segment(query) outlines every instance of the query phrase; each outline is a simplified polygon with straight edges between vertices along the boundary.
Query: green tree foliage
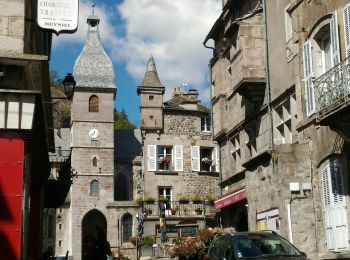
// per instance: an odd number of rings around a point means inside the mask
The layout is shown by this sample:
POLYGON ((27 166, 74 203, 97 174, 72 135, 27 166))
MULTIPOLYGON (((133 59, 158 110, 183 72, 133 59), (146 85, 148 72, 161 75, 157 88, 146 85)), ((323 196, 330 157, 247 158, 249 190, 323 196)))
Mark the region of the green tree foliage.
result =
POLYGON ((124 110, 124 109, 121 111, 114 110, 114 128, 117 129, 133 129, 137 128, 137 126, 129 121, 127 116, 124 110))
POLYGON ((54 128, 58 129, 71 126, 70 125, 70 112, 71 104, 70 100, 66 99, 61 99, 66 97, 62 83, 63 79, 59 77, 58 72, 54 70, 50 70, 50 82, 52 102, 52 106, 53 118, 54 128))

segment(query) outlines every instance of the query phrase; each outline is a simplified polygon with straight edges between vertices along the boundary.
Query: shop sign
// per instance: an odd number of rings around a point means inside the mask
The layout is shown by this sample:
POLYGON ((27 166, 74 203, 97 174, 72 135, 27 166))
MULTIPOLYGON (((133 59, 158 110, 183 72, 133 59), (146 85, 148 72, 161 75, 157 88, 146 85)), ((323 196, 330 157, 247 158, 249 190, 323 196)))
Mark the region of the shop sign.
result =
POLYGON ((246 199, 246 194, 245 189, 244 189, 231 194, 226 196, 214 202, 215 208, 217 210, 240 201, 244 199, 246 199))
POLYGON ((79 4, 79 0, 38 0, 37 9, 37 21, 39 26, 43 29, 50 30, 57 34, 57 35, 64 32, 67 33, 72 33, 76 31, 78 27, 79 4))

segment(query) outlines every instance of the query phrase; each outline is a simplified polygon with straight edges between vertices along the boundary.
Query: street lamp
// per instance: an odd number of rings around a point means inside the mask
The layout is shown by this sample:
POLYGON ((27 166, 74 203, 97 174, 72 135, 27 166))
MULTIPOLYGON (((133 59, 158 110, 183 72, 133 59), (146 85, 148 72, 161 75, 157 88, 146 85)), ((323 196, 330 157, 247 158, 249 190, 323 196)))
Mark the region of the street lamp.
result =
POLYGON ((64 91, 68 99, 71 99, 73 95, 75 89, 76 83, 72 74, 68 72, 63 81, 64 91))

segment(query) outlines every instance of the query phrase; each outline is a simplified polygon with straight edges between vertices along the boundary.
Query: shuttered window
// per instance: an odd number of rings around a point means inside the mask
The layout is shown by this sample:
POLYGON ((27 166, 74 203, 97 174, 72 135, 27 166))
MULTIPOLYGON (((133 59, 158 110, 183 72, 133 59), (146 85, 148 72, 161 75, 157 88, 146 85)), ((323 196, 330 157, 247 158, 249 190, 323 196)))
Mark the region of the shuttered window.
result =
POLYGON ((323 194, 324 216, 326 236, 326 243, 328 251, 340 251, 349 249, 348 234, 348 228, 346 204, 345 198, 343 176, 343 168, 340 160, 336 158, 333 158, 324 163, 321 171, 322 175, 323 194))
POLYGON ((191 146, 191 159, 192 171, 211 172, 219 172, 219 163, 220 165, 219 157, 219 153, 217 148, 209 147, 191 146))
POLYGON ((350 55, 350 4, 343 9, 344 28, 344 29, 346 52, 346 57, 349 57, 350 55))
POLYGON ((152 145, 147 145, 147 161, 148 171, 183 171, 183 146, 181 145, 170 146, 152 145))
POLYGON ((99 112, 99 99, 96 95, 92 95, 89 99, 89 112, 99 112))
POLYGON ((315 98, 313 81, 312 76, 313 78, 312 65, 312 48, 311 41, 309 40, 307 41, 306 41, 303 47, 303 51, 304 73, 305 94, 306 108, 306 113, 309 118, 312 115, 316 112, 315 102, 315 98))
POLYGON ((331 46, 332 62, 332 66, 333 66, 337 65, 340 61, 339 43, 338 28, 337 16, 336 12, 334 12, 331 18, 330 25, 330 34, 331 46))

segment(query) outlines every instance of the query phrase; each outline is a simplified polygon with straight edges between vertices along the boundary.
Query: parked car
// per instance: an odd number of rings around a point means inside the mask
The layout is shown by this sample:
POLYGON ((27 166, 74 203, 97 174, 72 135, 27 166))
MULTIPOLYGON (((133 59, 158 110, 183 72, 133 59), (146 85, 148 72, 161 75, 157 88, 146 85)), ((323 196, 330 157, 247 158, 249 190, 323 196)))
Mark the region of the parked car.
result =
POLYGON ((209 248, 208 253, 205 257, 205 259, 212 260, 226 260, 249 259, 287 259, 294 260, 298 259, 303 260, 307 260, 306 254, 300 251, 288 241, 274 232, 238 232, 233 234, 225 234, 213 240, 209 248))

